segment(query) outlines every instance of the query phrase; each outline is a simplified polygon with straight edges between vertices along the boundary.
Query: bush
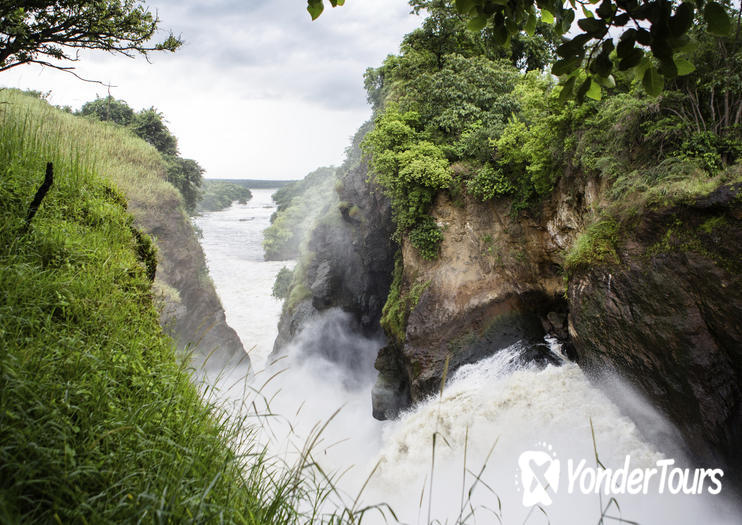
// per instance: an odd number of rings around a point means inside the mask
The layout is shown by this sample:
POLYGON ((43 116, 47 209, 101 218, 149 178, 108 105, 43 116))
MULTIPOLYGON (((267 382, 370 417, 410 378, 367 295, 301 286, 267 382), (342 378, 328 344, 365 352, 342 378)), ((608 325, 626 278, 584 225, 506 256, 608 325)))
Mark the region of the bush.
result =
POLYGON ((286 299, 289 295, 293 278, 293 271, 288 269, 287 267, 282 267, 279 271, 276 277, 272 290, 272 295, 279 299, 286 299))
POLYGON ((418 223, 416 227, 410 231, 409 236, 410 242, 418 251, 423 258, 427 260, 433 260, 437 258, 440 251, 440 246, 443 239, 443 234, 433 218, 429 216, 424 216, 418 223))
POLYGON ((494 198, 508 195, 514 192, 515 188, 503 174, 501 170, 495 168, 489 163, 483 166, 472 180, 468 181, 466 188, 469 194, 483 202, 494 198))

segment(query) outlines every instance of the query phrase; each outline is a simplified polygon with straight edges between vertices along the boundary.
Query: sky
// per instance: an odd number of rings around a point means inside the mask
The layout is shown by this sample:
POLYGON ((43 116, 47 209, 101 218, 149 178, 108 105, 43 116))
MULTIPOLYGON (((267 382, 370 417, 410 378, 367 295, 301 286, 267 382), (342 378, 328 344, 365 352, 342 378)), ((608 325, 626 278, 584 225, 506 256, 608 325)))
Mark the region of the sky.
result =
MULTIPOLYGON (((312 23, 303 0, 149 0, 145 3, 161 17, 162 40, 170 29, 186 42, 176 53, 152 53, 149 64, 142 56, 135 59, 98 52, 84 53, 75 68, 78 75, 111 84, 110 95, 127 101, 135 110, 154 106, 165 115, 169 128, 178 137, 181 156, 197 160, 211 178, 298 179, 319 166, 341 163, 354 131, 371 116, 363 87, 363 73, 367 67, 377 67, 389 53, 397 53, 403 36, 421 23, 404 0, 347 0, 345 7, 331 9, 327 0, 324 14, 312 23)), ((33 65, 25 65, 0 73, 0 85, 49 92, 50 103, 78 108, 85 102, 107 94, 108 88, 100 84, 82 82, 68 73, 33 65)))

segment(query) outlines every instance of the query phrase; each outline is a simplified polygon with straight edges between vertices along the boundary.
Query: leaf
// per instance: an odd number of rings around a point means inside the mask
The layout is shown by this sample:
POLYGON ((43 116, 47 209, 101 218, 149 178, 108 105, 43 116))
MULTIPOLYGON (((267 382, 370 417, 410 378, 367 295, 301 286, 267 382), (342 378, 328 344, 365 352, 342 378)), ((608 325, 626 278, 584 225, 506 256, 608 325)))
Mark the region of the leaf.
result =
POLYGON ((500 45, 505 45, 508 41, 510 36, 507 29, 503 24, 496 26, 494 31, 495 41, 500 45))
POLYGON ((308 0, 307 10, 311 16, 312 20, 316 20, 320 16, 324 9, 324 6, 322 0, 308 0))
POLYGON ((581 104, 583 102, 584 98, 592 83, 591 79, 589 76, 581 85, 578 89, 576 94, 576 98, 577 102, 581 104))
POLYGON ((636 39, 640 44, 648 46, 652 43, 652 34, 644 28, 639 28, 636 33, 636 39))
POLYGON ((677 76, 684 76, 689 74, 695 71, 695 66, 690 61, 683 57, 675 57, 674 61, 677 68, 677 76))
POLYGON ((645 71, 642 82, 643 87, 648 94, 652 96, 656 96, 663 92, 664 86, 664 79, 654 66, 651 66, 645 71))
POLYGON ((562 10, 561 28, 560 29, 562 34, 567 33, 570 29, 573 22, 575 18, 575 11, 570 9, 565 9, 567 10, 562 10))
POLYGON ((610 20, 614 13, 614 7, 610 0, 603 0, 603 1, 596 11, 596 13, 601 19, 606 20, 610 20))
POLYGON ((572 76, 564 83, 561 90, 559 94, 559 101, 563 103, 570 99, 572 97, 573 93, 574 86, 576 81, 576 77, 572 76))
POLYGON ((456 0, 456 7, 457 11, 461 14, 467 14, 475 7, 474 0, 456 0))
POLYGON ((525 30, 528 35, 534 35, 537 21, 536 17, 532 12, 528 17, 525 27, 525 30))
POLYGON ((644 52, 639 48, 634 47, 629 50, 625 52, 623 57, 619 63, 618 70, 624 71, 630 69, 640 63, 644 56, 644 52))
POLYGON ((617 27, 621 27, 627 24, 630 20, 630 15, 627 13, 621 13, 621 14, 614 16, 612 20, 612 24, 617 27))
POLYGON ((603 77, 599 76, 592 79, 598 82, 603 88, 610 89, 615 88, 616 84, 615 79, 612 74, 607 76, 608 77, 603 77))
POLYGON ((468 29, 477 32, 482 30, 486 26, 487 22, 487 17, 482 15, 478 15, 470 20, 468 24, 468 29))
POLYGON ((556 48, 556 52, 559 57, 566 58, 576 56, 580 56, 584 55, 584 44, 581 44, 578 40, 573 39, 562 44, 556 48))
POLYGON ((670 34, 675 37, 683 36, 692 26, 695 7, 690 2, 683 2, 676 10, 675 15, 670 18, 669 23, 670 34))
POLYGON ((594 14, 586 8, 584 4, 580 7, 582 7, 582 11, 584 16, 587 18, 594 18, 594 14))
POLYGON ((552 73, 556 76, 560 76, 565 74, 569 74, 579 67, 581 60, 578 58, 571 58, 569 59, 565 59, 559 60, 554 63, 552 67, 552 73))
POLYGON ((728 36, 731 30, 731 21, 725 9, 718 2, 711 2, 706 5, 704 11, 704 18, 707 24, 709 33, 716 36, 728 36))
POLYGON ((585 94, 587 97, 597 101, 600 101, 602 97, 602 91, 600 86, 596 81, 592 80, 588 89, 585 94))
POLYGON ((659 70, 662 76, 667 79, 671 79, 677 77, 677 69, 676 65, 671 57, 668 59, 662 60, 660 61, 659 70))
POLYGON ((586 18, 578 21, 578 26, 582 29, 587 33, 596 38, 600 38, 607 32, 607 28, 604 22, 600 20, 592 18, 586 18))
POLYGON ((545 9, 541 9, 541 21, 547 24, 552 24, 554 21, 554 17, 552 13, 549 10, 545 9))

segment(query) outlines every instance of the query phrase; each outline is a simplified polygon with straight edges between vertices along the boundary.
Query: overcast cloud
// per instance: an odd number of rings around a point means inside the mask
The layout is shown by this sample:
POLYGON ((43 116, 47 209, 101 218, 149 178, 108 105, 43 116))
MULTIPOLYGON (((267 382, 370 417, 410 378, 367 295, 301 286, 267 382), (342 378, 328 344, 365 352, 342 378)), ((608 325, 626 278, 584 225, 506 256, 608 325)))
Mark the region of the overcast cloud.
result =
MULTIPOLYGON (((299 178, 318 166, 339 163, 353 133, 370 115, 361 78, 366 68, 379 65, 386 55, 397 52, 402 36, 421 23, 404 0, 348 0, 345 7, 327 10, 317 21, 311 22, 303 0, 151 0, 146 3, 160 14, 162 28, 181 35, 186 43, 176 54, 153 54, 150 65, 142 57, 135 60, 100 53, 83 55, 77 69, 79 75, 112 84, 111 95, 125 100, 136 109, 154 106, 166 115, 170 129, 178 136, 181 155, 198 160, 212 178, 299 178)), ((50 102, 79 108, 84 102, 106 94, 105 86, 84 83, 65 73, 33 66, 22 66, 0 74, 0 85, 51 92, 50 102)))

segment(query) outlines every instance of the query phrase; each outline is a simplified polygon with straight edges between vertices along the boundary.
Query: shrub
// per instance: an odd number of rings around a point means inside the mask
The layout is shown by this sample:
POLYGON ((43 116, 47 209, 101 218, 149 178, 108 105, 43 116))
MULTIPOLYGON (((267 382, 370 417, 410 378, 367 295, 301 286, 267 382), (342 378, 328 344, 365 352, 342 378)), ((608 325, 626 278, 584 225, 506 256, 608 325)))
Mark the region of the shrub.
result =
POLYGON ((288 269, 287 267, 282 267, 279 271, 276 277, 272 290, 272 295, 279 299, 286 299, 289 295, 293 278, 293 271, 288 269))

